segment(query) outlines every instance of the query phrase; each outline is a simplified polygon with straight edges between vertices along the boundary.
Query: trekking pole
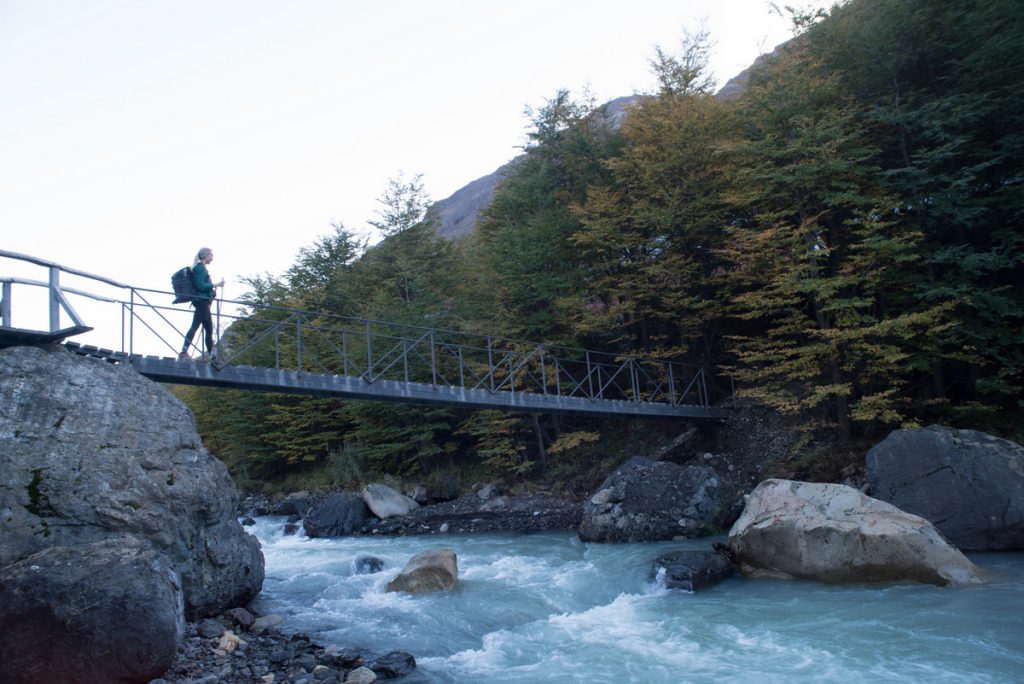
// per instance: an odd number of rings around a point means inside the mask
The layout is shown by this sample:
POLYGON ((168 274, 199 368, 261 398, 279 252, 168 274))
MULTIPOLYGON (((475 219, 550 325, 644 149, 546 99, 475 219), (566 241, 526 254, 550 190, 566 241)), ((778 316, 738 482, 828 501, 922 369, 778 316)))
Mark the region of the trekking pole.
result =
POLYGON ((219 348, 220 336, 220 327, 221 307, 221 303, 223 298, 224 292, 224 287, 222 284, 221 288, 221 292, 217 300, 216 334, 216 340, 215 347, 219 348))

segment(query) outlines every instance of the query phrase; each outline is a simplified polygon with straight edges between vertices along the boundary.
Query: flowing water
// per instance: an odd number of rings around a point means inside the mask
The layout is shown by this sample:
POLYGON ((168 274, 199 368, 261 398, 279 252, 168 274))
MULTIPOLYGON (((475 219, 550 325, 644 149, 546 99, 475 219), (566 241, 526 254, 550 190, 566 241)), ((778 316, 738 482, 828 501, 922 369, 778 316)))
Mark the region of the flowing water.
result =
POLYGON ((1024 682, 1024 553, 988 553, 969 556, 990 576, 985 586, 945 588, 907 583, 883 586, 831 586, 805 581, 731 579, 698 594, 666 589, 649 576, 656 555, 681 548, 709 549, 709 539, 639 544, 584 544, 571 532, 511 536, 499 534, 319 539, 283 535, 284 518, 267 517, 251 528, 263 545, 268 574, 256 609, 285 616, 284 629, 308 633, 324 646, 351 647, 381 653, 398 649, 415 655, 419 669, 403 682, 512 683, 559 682, 673 684, 684 682, 1024 682), (442 546, 457 553, 460 585, 456 591, 425 595, 385 593, 386 585, 415 553, 442 546), (357 575, 353 560, 368 553, 385 561, 384 571, 357 575))

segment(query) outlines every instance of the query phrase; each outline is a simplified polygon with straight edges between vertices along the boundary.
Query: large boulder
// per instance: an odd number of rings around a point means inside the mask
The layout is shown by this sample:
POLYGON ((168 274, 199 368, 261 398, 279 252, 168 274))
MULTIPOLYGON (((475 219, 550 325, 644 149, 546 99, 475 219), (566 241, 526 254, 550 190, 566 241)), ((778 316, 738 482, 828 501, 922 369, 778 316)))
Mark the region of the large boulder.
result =
POLYGON ((203 447, 189 409, 168 391, 126 366, 77 356, 61 348, 12 347, 0 351, 0 511, 0 568, 52 547, 82 547, 114 536, 144 539, 169 558, 181 580, 187 618, 219 613, 226 608, 249 602, 260 590, 264 576, 263 557, 256 538, 246 533, 237 520, 238 495, 224 465, 203 447))
POLYGON ((753 576, 812 579, 830 583, 912 581, 941 585, 978 583, 982 581, 980 571, 957 549, 948 543, 930 522, 844 485, 810 483, 768 478, 748 496, 746 508, 729 532, 729 544, 744 573, 753 576))
POLYGON ((3 633, 0 637, 0 681, 10 684, 34 684, 38 682, 71 681, 86 684, 136 683, 148 681, 163 674, 171 665, 184 630, 183 603, 179 576, 169 558, 148 542, 131 536, 93 542, 74 547, 53 546, 0 568, 0 622, 3 633))
POLYGON ((867 453, 866 462, 871 495, 930 521, 954 544, 964 550, 1009 550, 1024 549, 1024 446, 974 430, 958 430, 941 426, 931 426, 923 429, 896 430, 867 453))
POLYGON ((304 521, 304 527, 307 537, 333 537, 353 534, 361 529, 370 518, 368 509, 362 497, 356 492, 337 492, 330 495, 307 511, 304 521))
POLYGON ((394 516, 402 516, 420 508, 419 504, 413 499, 384 484, 374 483, 365 486, 361 494, 362 498, 366 505, 374 515, 382 520, 394 516))
POLYGON ((457 587, 458 581, 457 559, 454 551, 448 548, 441 548, 424 551, 413 556, 399 574, 387 584, 386 592, 423 593, 452 590, 457 587))
POLYGON ((578 536, 585 541, 608 542, 643 542, 696 537, 713 532, 720 512, 719 482, 713 470, 702 466, 682 466, 669 462, 654 461, 641 457, 634 457, 608 477, 584 505, 578 536))

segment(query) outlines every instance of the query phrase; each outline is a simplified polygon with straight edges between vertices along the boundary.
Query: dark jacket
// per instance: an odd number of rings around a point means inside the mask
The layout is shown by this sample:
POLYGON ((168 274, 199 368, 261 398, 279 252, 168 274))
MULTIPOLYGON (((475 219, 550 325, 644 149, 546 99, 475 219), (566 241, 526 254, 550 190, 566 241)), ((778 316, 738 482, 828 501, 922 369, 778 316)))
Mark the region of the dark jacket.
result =
POLYGON ((213 299, 213 284, 205 265, 199 261, 191 270, 192 279, 197 291, 197 297, 205 299, 213 299))

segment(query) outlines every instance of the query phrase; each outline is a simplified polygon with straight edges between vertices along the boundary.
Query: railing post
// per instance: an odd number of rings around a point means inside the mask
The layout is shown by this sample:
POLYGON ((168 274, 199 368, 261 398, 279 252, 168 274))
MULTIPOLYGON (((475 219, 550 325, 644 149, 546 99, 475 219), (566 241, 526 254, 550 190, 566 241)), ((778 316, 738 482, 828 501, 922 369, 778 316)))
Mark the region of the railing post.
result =
POLYGON ((49 269, 49 286, 48 290, 49 298, 49 332, 55 332, 60 329, 60 300, 58 296, 59 285, 59 269, 51 266, 49 269))
POLYGON ((2 286, 2 299, 0 299, 0 317, 3 327, 12 327, 11 316, 11 307, 12 283, 6 281, 2 286))
POLYGON ((542 380, 541 382, 542 390, 542 394, 547 395, 547 387, 546 368, 544 348, 541 348, 540 351, 541 375, 542 380))
POLYGON ((668 373, 669 391, 670 403, 673 407, 676 405, 674 380, 673 365, 674 364, 670 361, 667 362, 668 368, 668 373))
POLYGON ((373 379, 372 372, 372 355, 371 332, 370 323, 368 319, 365 323, 366 339, 367 357, 366 380, 371 383, 373 379))
POLYGON ((302 313, 300 311, 296 313, 296 325, 297 347, 296 354, 297 352, 297 370, 302 371, 302 313))
POLYGON ((587 379, 588 381, 588 395, 591 400, 595 399, 593 387, 592 373, 590 353, 588 349, 586 352, 587 379))
POLYGON ((436 356, 434 336, 434 331, 432 328, 429 334, 431 357, 432 385, 436 390, 437 382, 437 377, 436 356))
POLYGON ((640 399, 639 380, 638 370, 636 364, 635 359, 630 358, 630 371, 631 383, 633 394, 633 401, 639 403, 640 399))
MULTIPOLYGON (((130 291, 128 318, 128 352, 130 355, 134 353, 134 325, 135 321, 134 310, 135 291, 133 287, 130 291)), ((124 345, 124 341, 122 339, 122 345, 124 345)))
POLYGON ((342 329, 342 349, 343 371, 343 375, 348 376, 347 340, 347 332, 342 329))
POLYGON ((408 340, 402 337, 402 354, 404 375, 404 379, 407 384, 410 380, 409 377, 408 352, 408 340))
POLYGON ((494 371, 492 345, 492 339, 489 335, 487 339, 488 361, 488 368, 490 391, 494 393, 494 371))

